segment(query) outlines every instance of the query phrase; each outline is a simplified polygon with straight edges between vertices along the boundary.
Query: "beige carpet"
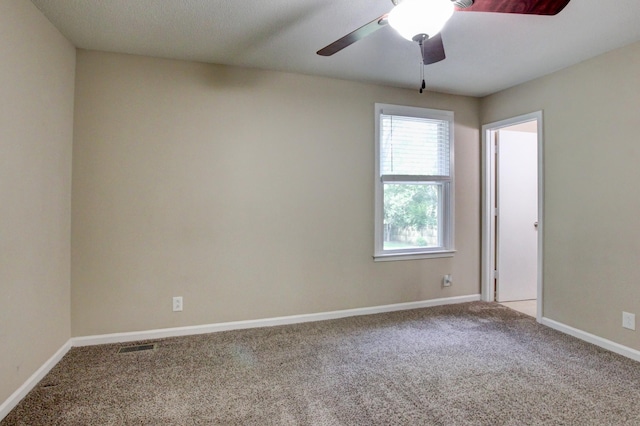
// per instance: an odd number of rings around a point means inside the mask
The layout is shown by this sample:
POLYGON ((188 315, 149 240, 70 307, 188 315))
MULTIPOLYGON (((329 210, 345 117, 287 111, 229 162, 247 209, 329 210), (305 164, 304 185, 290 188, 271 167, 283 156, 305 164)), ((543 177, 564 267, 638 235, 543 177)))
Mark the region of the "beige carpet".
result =
POLYGON ((532 318, 494 303, 473 303, 288 326, 228 332, 162 340, 155 351, 118 354, 119 345, 73 348, 38 386, 0 423, 4 426, 13 425, 640 425, 640 369, 637 363, 539 325, 532 318))

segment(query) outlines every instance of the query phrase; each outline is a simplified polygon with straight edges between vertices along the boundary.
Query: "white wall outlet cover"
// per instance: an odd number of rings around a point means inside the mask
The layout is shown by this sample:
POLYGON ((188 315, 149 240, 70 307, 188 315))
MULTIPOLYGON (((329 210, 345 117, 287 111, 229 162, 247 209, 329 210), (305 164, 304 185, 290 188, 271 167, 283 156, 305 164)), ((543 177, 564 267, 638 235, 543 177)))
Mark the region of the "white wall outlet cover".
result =
POLYGON ((622 319, 622 326, 627 329, 634 330, 635 330, 635 314, 630 313, 626 312, 623 312, 622 319))
POLYGON ((183 311, 183 298, 180 296, 176 297, 173 297, 173 303, 172 301, 173 310, 174 312, 183 311))
POLYGON ((452 285, 452 278, 450 274, 448 274, 443 277, 443 287, 448 287, 452 285))

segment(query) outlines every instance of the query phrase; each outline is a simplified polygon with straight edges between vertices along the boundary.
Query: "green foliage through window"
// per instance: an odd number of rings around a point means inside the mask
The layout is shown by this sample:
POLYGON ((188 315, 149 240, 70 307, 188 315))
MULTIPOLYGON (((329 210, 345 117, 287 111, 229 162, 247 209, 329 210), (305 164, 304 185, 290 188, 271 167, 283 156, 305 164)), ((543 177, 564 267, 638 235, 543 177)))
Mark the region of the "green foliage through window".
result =
POLYGON ((384 249, 393 249, 415 247, 432 247, 440 245, 440 239, 438 233, 440 216, 439 209, 442 188, 440 184, 430 183, 426 184, 384 184, 384 249))

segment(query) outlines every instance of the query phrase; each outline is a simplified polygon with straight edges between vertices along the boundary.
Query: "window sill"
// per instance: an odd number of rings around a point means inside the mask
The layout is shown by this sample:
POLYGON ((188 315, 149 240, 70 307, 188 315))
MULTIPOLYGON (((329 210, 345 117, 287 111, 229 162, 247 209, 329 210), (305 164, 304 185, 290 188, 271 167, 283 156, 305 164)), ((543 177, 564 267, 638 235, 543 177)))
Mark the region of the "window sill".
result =
POLYGON ((426 259, 453 257, 457 250, 443 250, 441 251, 437 251, 418 253, 400 253, 378 254, 373 256, 374 262, 397 261, 426 259))

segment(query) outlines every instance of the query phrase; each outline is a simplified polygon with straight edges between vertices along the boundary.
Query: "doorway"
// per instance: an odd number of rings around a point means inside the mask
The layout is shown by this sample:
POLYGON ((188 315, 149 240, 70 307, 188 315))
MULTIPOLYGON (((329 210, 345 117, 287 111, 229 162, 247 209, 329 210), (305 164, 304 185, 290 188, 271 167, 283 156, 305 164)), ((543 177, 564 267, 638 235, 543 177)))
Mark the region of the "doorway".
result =
POLYGON ((510 307, 535 316, 539 322, 542 317, 542 221, 543 201, 542 111, 483 125, 483 197, 482 232, 483 236, 482 257, 482 300, 514 303, 510 307))

